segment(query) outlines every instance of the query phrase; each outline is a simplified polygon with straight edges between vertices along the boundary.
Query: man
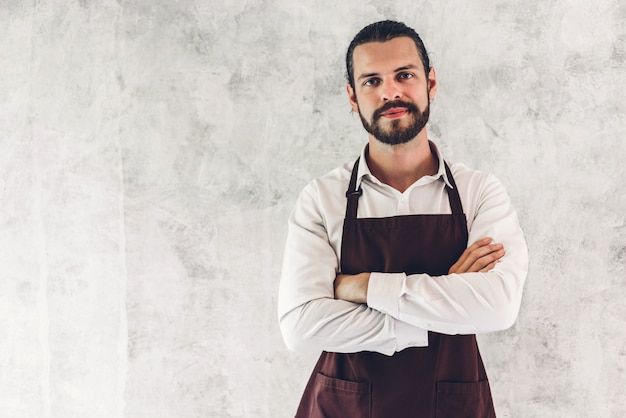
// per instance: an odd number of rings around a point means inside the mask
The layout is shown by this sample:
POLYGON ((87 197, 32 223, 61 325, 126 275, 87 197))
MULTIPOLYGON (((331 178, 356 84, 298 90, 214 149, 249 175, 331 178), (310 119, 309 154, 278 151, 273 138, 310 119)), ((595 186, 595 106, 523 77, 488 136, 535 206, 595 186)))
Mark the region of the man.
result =
POLYGON ((323 350, 299 405, 296 417, 456 417, 495 417, 488 381, 474 334, 505 329, 514 324, 519 308, 528 265, 526 244, 515 213, 501 184, 492 176, 444 160, 434 143, 429 141, 426 128, 431 104, 438 88, 435 70, 431 68, 423 42, 415 31, 399 22, 383 21, 364 27, 353 40, 346 55, 348 100, 368 133, 368 141, 356 163, 345 165, 306 185, 290 218, 279 295, 279 322, 287 347, 296 350, 323 350))

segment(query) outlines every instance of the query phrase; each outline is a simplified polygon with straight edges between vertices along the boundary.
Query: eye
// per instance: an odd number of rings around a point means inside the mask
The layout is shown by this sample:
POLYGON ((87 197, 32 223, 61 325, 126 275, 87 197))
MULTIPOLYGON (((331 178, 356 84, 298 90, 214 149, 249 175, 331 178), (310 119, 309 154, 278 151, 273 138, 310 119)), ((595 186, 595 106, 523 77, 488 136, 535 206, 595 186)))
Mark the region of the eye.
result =
POLYGON ((369 78, 363 82, 363 86, 370 87, 377 86, 380 82, 380 80, 376 78, 369 78))
POLYGON ((404 72, 398 74, 397 78, 401 80, 406 80, 410 79, 414 77, 412 73, 404 72))

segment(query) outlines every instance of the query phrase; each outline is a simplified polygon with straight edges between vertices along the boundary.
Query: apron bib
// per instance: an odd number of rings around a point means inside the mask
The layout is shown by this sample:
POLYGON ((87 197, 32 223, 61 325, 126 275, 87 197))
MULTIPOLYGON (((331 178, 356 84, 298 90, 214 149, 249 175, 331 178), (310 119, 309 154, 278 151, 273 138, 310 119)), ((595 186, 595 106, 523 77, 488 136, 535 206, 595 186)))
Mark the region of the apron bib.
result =
MULTIPOLYGON (((489 385, 476 340, 475 335, 449 335, 428 332, 429 347, 411 347, 389 356, 374 352, 341 353, 323 352, 320 357, 307 384, 295 418, 400 418, 404 417, 427 418, 495 418, 489 385)), ((409 274, 426 273, 433 276, 445 275, 467 247, 468 234, 466 221, 456 185, 447 164, 445 168, 453 188, 446 187, 452 213, 412 215, 381 218, 357 218, 358 200, 363 191, 355 189, 359 159, 353 168, 347 196, 347 206, 342 238, 341 271, 345 274, 357 274, 363 272, 405 272, 409 274)))

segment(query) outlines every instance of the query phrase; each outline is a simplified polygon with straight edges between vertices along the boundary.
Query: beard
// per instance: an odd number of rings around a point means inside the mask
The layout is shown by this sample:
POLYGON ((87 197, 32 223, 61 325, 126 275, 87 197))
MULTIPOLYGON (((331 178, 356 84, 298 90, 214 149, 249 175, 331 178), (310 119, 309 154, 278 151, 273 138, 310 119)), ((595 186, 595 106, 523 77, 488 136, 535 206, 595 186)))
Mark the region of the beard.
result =
POLYGON ((416 105, 412 103, 397 100, 389 102, 382 106, 373 113, 371 121, 367 121, 359 109, 359 115, 365 130, 375 138, 381 142, 390 145, 397 145, 406 143, 413 139, 424 128, 428 121, 429 117, 429 104, 428 102, 424 111, 420 111, 416 105), (411 118, 409 125, 403 129, 400 125, 402 120, 391 120, 390 127, 386 130, 382 125, 380 119, 382 114, 386 111, 395 107, 401 107, 406 108, 408 112, 407 116, 411 118))

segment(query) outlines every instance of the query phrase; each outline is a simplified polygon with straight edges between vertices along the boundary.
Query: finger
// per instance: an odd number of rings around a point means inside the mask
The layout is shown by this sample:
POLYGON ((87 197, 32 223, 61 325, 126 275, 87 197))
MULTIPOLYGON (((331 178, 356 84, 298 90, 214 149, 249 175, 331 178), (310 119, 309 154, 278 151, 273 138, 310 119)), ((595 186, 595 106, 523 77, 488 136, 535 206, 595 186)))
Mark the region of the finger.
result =
POLYGON ((493 241, 492 239, 487 237, 479 240, 475 242, 467 248, 466 249, 462 255, 462 257, 464 260, 471 256, 472 253, 491 244, 493 241))
POLYGON ((482 269, 488 266, 493 263, 497 263, 505 254, 504 248, 499 250, 494 251, 483 256, 476 260, 473 264, 468 270, 470 272, 475 272, 482 271, 482 269))
POLYGON ((477 259, 486 254, 490 251, 484 251, 476 252, 476 251, 489 245, 492 245, 491 249, 494 251, 499 248, 493 244, 493 239, 490 237, 486 237, 478 240, 465 249, 457 261, 449 268, 449 274, 466 272, 470 269, 477 259))
POLYGON ((497 261, 495 261, 482 268, 479 272, 488 272, 492 270, 495 266, 497 263, 497 261))
POLYGON ((474 243, 473 245, 465 249, 459 258, 452 266, 450 269, 450 272, 455 272, 459 270, 468 268, 474 261, 471 257, 472 252, 480 247, 478 243, 474 243))
MULTIPOLYGON (((503 247, 502 244, 488 244, 476 248, 468 252, 467 256, 464 260, 460 262, 459 266, 459 270, 463 271, 467 271, 473 269, 472 271, 477 271, 475 265, 480 259, 493 253, 502 250, 503 247)), ((486 264, 484 259, 482 262, 481 268, 486 264)), ((488 260, 489 262, 492 260, 488 260)))
POLYGON ((475 242, 465 250, 470 252, 482 247, 488 245, 493 242, 492 238, 488 237, 487 237, 480 239, 475 242))

